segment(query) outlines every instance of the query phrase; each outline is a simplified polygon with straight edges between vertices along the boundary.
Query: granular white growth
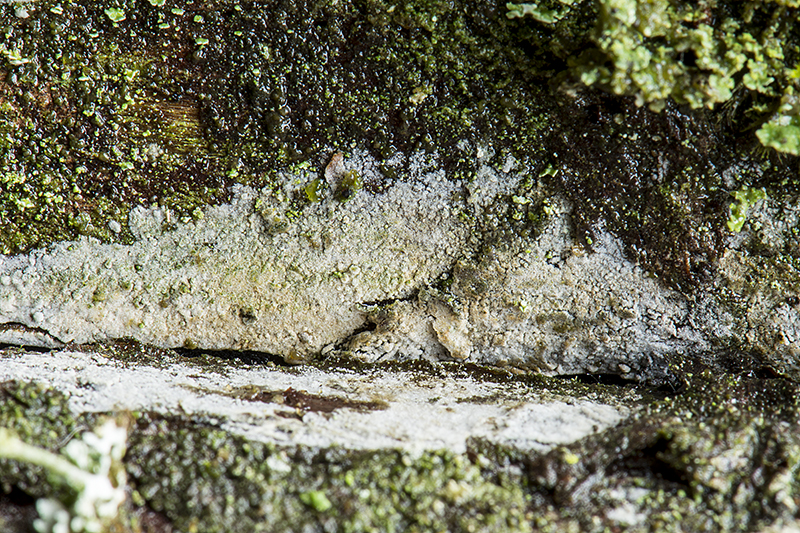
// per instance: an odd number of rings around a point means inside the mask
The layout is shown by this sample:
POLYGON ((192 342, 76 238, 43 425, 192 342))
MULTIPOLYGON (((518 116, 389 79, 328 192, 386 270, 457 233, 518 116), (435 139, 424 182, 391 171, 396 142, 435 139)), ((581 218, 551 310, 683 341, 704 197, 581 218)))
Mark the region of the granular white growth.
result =
MULTIPOLYGON (((234 188, 232 203, 208 208, 197 221, 178 224, 168 210, 138 207, 131 212, 129 226, 137 241, 129 246, 102 244, 92 239, 60 243, 49 249, 0 260, 0 342, 48 346, 128 338, 163 347, 254 350, 278 354, 293 362, 316 354, 342 350, 369 361, 416 358, 456 359, 529 368, 549 373, 607 372, 641 378, 665 373, 665 355, 706 352, 721 344, 747 342, 789 361, 799 356, 800 316, 781 292, 762 286, 751 299, 747 323, 735 320, 726 300, 718 298, 717 281, 687 297, 668 288, 625 257, 618 240, 599 226, 591 252, 578 245, 571 235, 570 206, 555 197, 546 198, 546 223, 536 238, 519 236, 504 217, 510 201, 523 206, 531 200, 516 195, 525 173, 510 159, 500 170, 487 165, 491 147, 481 147, 475 177, 468 182, 448 180, 433 155, 400 156, 393 162, 407 170, 400 180, 386 184, 376 161, 362 152, 337 160, 337 172, 365 185, 342 203, 331 186, 321 189, 319 201, 298 206, 296 199, 314 179, 326 178, 310 172, 282 175, 273 189, 234 188)), ((754 267, 743 263, 734 241, 720 263, 723 282, 732 290, 753 293, 746 281, 754 267)))

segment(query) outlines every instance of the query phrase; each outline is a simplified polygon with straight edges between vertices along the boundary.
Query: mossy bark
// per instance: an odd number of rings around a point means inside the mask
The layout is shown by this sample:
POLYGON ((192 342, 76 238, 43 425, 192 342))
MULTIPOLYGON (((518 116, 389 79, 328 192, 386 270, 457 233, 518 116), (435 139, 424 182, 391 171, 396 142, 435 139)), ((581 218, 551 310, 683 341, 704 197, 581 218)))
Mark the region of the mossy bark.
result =
MULTIPOLYGON (((381 181, 363 184, 369 190, 382 191, 406 172, 391 162, 394 153, 427 150, 443 153, 442 166, 452 179, 469 179, 476 169, 475 154, 454 149, 460 143, 492 146, 497 165, 513 154, 554 190, 562 190, 575 204, 576 231, 587 244, 599 219, 623 238, 631 255, 669 281, 689 284, 702 279, 722 251, 731 194, 743 187, 763 187, 774 200, 796 194, 797 161, 762 150, 735 103, 711 111, 682 108, 665 101, 660 115, 637 107, 632 99, 581 88, 569 81, 570 52, 589 45, 602 20, 591 2, 578 3, 554 26, 506 17, 504 8, 436 2, 407 2, 391 6, 375 0, 343 3, 283 2, 180 4, 131 0, 114 5, 115 20, 105 5, 78 2, 65 5, 49 0, 24 6, 3 6, 2 132, 4 194, 0 198, 2 252, 15 254, 62 239, 88 235, 115 242, 131 242, 126 219, 131 206, 159 203, 186 220, 199 215, 197 207, 226 200, 230 184, 276 185, 277 170, 300 165, 321 170, 334 151, 364 148, 384 162, 381 181), (557 72, 562 85, 548 83, 557 72)), ((790 48, 793 36, 775 31, 771 38, 790 48)), ((789 244, 785 256, 797 258, 797 250, 789 244)))
MULTIPOLYGON (((798 239, 798 158, 763 146, 785 147, 778 117, 766 142, 756 129, 784 112, 788 117, 797 107, 789 90, 796 58, 787 52, 780 86, 772 94, 754 65, 735 73, 757 96, 735 89, 728 103, 712 108, 693 106, 686 95, 655 95, 660 112, 637 104, 647 103, 637 88, 615 86, 611 73, 588 88, 576 68, 607 57, 602 45, 577 59, 572 51, 597 45, 604 3, 576 2, 555 24, 508 18, 504 8, 471 1, 232 2, 115 1, 112 5, 54 0, 0 5, 0 251, 7 257, 86 237, 125 246, 203 217, 205 208, 232 200, 231 186, 250 185, 262 192, 252 214, 262 235, 278 235, 310 206, 319 207, 322 180, 335 153, 370 152, 379 172, 364 182, 358 174, 328 185, 338 206, 356 194, 381 195, 412 180, 408 160, 438 153, 437 163, 452 192, 453 217, 474 231, 464 252, 421 282, 396 293, 374 292, 369 309, 324 341, 346 340, 340 352, 357 353, 360 340, 409 331, 402 328, 408 316, 436 316, 424 334, 437 337, 447 358, 469 357, 471 328, 487 315, 472 300, 487 294, 508 295, 501 272, 533 243, 556 216, 567 217, 571 261, 594 251, 607 231, 620 241, 627 258, 656 279, 643 287, 667 287, 688 311, 674 329, 695 328, 710 339, 707 352, 671 351, 649 376, 667 391, 649 391, 653 396, 647 408, 618 427, 542 455, 474 440, 465 455, 435 450, 414 457, 396 449, 372 453, 252 443, 224 432, 203 416, 134 414, 127 462, 136 507, 185 531, 278 530, 282 523, 311 530, 599 530, 628 525, 633 530, 747 531, 794 520, 797 510, 797 384, 800 375, 800 239, 798 239), (475 187, 481 167, 516 168, 527 176, 480 210, 469 208, 486 198, 475 187), (133 234, 130 213, 159 212, 158 232, 133 234), (727 321, 722 325, 697 323, 707 307, 727 321)), ((4 383, 0 424, 55 452, 72 433, 95 423, 95 414, 75 419, 58 391, 25 383, 4 383)), ((658 325, 661 315, 639 317, 615 295, 606 299, 609 318, 533 308, 527 299, 502 302, 511 321, 550 328, 564 353, 575 342, 575 330, 640 318, 658 325)), ((11 463, 4 464, 3 491, 28 497, 68 497, 42 470, 11 463)), ((719 14, 744 15, 720 2, 701 19, 681 24, 699 36, 719 14)), ((588 362, 581 369, 631 375, 630 361, 588 362)), ((527 359, 508 363, 544 371, 552 361, 542 360, 534 345, 523 345, 527 359)), ((235 306, 235 320, 250 327, 261 310, 250 304, 235 306)), ((690 74, 701 69, 688 49, 668 52, 690 74)), ((164 310, 190 289, 179 280, 163 291, 164 310)), ((752 25, 786 9, 785 2, 764 2, 752 25)), ((793 46, 796 28, 778 31, 764 43, 793 46)), ((110 295, 108 287, 95 287, 88 299, 99 310, 110 295)), ((185 254, 185 265, 201 264, 206 247, 185 254)), ((32 267, 39 254, 2 260, 32 267)), ((483 345, 502 350, 504 337, 486 338, 483 345)), ((326 241, 308 229, 308 241, 323 250, 326 241)), ((566 258, 541 256, 562 269, 566 258)), ((121 527, 144 531, 134 518, 121 527)), ((351 270, 315 274, 343 278, 351 270)), ((4 288, 18 281, 10 275, 0 278, 4 288)), ((650 353, 636 354, 637 361, 650 361, 650 353)), ((771 70, 781 71, 773 52, 771 70)))
MULTIPOLYGON (((533 376, 511 376, 477 366, 407 366, 422 382, 436 375, 441 382, 466 373, 512 389, 524 383, 532 390, 582 400, 588 397, 617 401, 634 409, 632 416, 616 426, 542 453, 481 438, 470 439, 465 454, 441 449, 414 454, 391 448, 368 450, 269 443, 226 432, 224 415, 207 413, 165 415, 149 412, 72 413, 66 396, 56 388, 25 382, 6 382, 1 387, 0 424, 15 431, 23 440, 56 452, 76 433, 92 429, 106 416, 129 420, 128 450, 124 460, 132 495, 118 518, 115 531, 295 531, 299 526, 309 531, 428 531, 435 528, 451 531, 600 531, 621 526, 636 531, 754 531, 773 524, 791 523, 797 510, 798 436, 794 428, 797 418, 797 385, 782 379, 713 374, 696 368, 680 389, 629 391, 629 385, 588 384, 533 376)), ((24 509, 32 503, 29 497, 72 498, 71 490, 36 466, 3 460, 3 491, 12 494, 4 509, 24 509)), ((106 349, 105 357, 127 359, 125 352, 106 349)), ((0 523, 21 525, 0 512, 0 523)), ((222 372, 230 362, 208 373, 222 372)))

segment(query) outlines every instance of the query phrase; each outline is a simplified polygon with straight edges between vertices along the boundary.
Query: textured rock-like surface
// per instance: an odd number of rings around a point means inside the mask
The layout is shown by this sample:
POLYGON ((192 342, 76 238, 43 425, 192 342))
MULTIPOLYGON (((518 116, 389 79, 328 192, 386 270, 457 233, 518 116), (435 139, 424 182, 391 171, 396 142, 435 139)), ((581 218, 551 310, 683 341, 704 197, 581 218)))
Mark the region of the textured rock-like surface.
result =
MULTIPOLYGON (((514 232, 502 214, 508 201, 532 202, 518 195, 524 175, 510 166, 497 170, 485 165, 476 180, 466 183, 448 179, 422 156, 410 162, 411 174, 381 192, 358 191, 347 203, 328 195, 293 212, 288 199, 317 174, 283 175, 283 188, 276 191, 237 187, 232 203, 208 208, 196 222, 172 223, 168 210, 135 208, 130 215, 130 232, 138 238, 132 245, 103 244, 89 238, 0 260, 0 338, 3 342, 46 346, 130 338, 162 347, 253 350, 282 355, 287 361, 299 361, 338 350, 367 361, 452 359, 526 368, 549 373, 615 373, 639 379, 663 379, 671 361, 688 357, 714 363, 717 351, 746 350, 781 372, 795 373, 800 346, 796 273, 787 265, 779 271, 746 250, 753 240, 788 240, 792 219, 779 219, 769 212, 792 207, 761 203, 753 216, 761 231, 729 237, 715 276, 690 291, 677 291, 629 260, 617 237, 598 226, 591 250, 574 240, 570 205, 554 194, 547 199, 539 229, 528 237, 514 232)), ((375 177, 375 162, 366 155, 343 160, 367 182, 375 177)))
POLYGON ((558 213, 536 241, 527 243, 528 248, 500 246, 475 262, 460 260, 453 267, 447 292, 424 292, 413 302, 400 302, 371 316, 376 325, 375 330, 358 334, 347 347, 361 357, 376 360, 385 358, 385 351, 401 357, 424 351, 426 345, 440 343, 446 356, 495 364, 528 367, 539 371, 560 373, 605 372, 640 375, 663 372, 667 354, 706 350, 712 343, 701 329, 688 324, 693 314, 685 297, 665 287, 625 258, 612 235, 602 234, 592 253, 587 253, 570 238, 568 220, 564 213, 558 213))
MULTIPOLYGON (((594 531, 775 531, 796 526, 800 443, 797 430, 800 365, 800 258, 796 105, 796 10, 782 2, 627 2, 577 2, 554 11, 526 4, 534 19, 514 19, 508 7, 465 0, 366 0, 148 1, 97 2, 42 0, 0 7, 0 259, 0 344, 41 347, 48 353, 0 348, 0 427, 54 453, 109 415, 127 427, 130 499, 118 520, 121 531, 594 531), (318 366, 297 368, 210 364, 202 349, 255 350, 318 366), (539 374, 585 374, 582 379, 659 385, 658 390, 609 387, 543 377, 539 374), (630 58, 642 68, 671 75, 638 77, 630 58), (189 348, 195 360, 176 356, 175 347, 189 348)), ((30 531, 33 497, 75 502, 75 495, 30 463, 1 463, 0 530, 30 531)))
MULTIPOLYGON (((281 202, 282 192, 237 189, 234 203, 208 209, 199 221, 167 230, 169 214, 157 208, 133 210, 129 229, 139 239, 134 245, 106 245, 90 240, 61 244, 49 250, 3 260, 0 269, 0 322, 14 322, 42 330, 61 343, 88 343, 110 338, 130 337, 164 347, 199 347, 213 349, 248 349, 280 354, 296 360, 342 339, 364 323, 362 304, 406 297, 448 271, 455 259, 465 253, 469 227, 457 217, 459 205, 449 201, 458 188, 433 170, 379 195, 361 194, 345 204, 331 198, 310 205, 301 213, 289 213, 288 201, 281 202)), ((306 177, 287 177, 285 198, 306 177)))

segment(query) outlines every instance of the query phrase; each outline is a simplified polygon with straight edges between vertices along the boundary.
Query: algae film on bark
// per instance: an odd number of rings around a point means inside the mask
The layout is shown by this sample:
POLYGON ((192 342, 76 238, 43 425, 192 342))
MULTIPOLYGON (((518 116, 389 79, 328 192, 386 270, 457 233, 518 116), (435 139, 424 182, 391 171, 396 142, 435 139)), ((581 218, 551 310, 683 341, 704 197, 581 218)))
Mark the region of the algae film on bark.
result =
MULTIPOLYGON (((166 226, 202 216, 202 205, 227 201, 232 183, 276 186, 278 168, 322 168, 336 150, 367 149, 381 162, 380 175, 362 186, 373 194, 406 177, 408 170, 391 158, 397 151, 434 150, 442 154, 441 165, 453 179, 471 179, 482 144, 493 144, 497 166, 511 153, 549 186, 571 197, 578 234, 585 244, 598 218, 625 237, 628 253, 669 280, 687 281, 717 259, 733 193, 741 187, 766 187, 770 197, 782 197, 780 181, 796 171, 796 163, 762 155, 752 159, 753 129, 774 123, 790 132, 791 99, 794 35, 790 20, 794 9, 779 3, 750 3, 731 11, 725 4, 550 2, 522 10, 437 2, 251 3, 215 2, 201 6, 129 1, 107 6, 84 3, 63 4, 47 1, 25 7, 3 6, 5 170, 0 178, 7 186, 1 206, 3 252, 16 253, 82 235, 128 244, 133 238, 126 224, 132 206, 159 204, 175 213, 166 226), (665 110, 661 116, 635 111, 626 98, 604 98, 569 84, 581 81, 665 110), (741 168, 731 185, 718 174, 737 164, 741 168), (546 83, 555 75, 567 90, 553 92, 546 83), (701 109, 686 115, 672 101, 701 109), (545 16, 510 20, 504 13, 545 16), (656 170, 657 183, 641 178, 656 170), (748 130, 743 147, 735 137, 748 130), (717 106, 709 116, 703 110, 707 104, 717 106), (453 149, 466 140, 468 150, 453 149), (584 130, 591 137, 571 135, 584 130)), ((298 206, 317 197, 297 187, 290 199, 298 206)))
MULTIPOLYGON (((130 206, 158 203, 176 211, 179 220, 198 216, 198 206, 227 200, 227 188, 234 183, 261 185, 274 184, 276 170, 306 163, 320 167, 335 150, 368 149, 383 161, 399 150, 436 149, 454 156, 447 164, 452 172, 467 175, 472 168, 468 156, 452 150, 456 142, 498 134, 508 149, 536 152, 544 114, 537 102, 535 86, 526 83, 533 72, 514 44, 509 31, 481 12, 469 14, 444 2, 385 4, 381 2, 261 2, 242 4, 224 1, 207 4, 131 1, 108 6, 88 2, 65 4, 47 0, 25 6, 3 5, 3 153, 7 164, 1 180, 9 187, 3 198, 3 252, 12 254, 83 234, 107 241, 130 242, 126 221, 130 206)), ((404 169, 387 164, 381 181, 364 184, 367 189, 380 190, 404 169)))

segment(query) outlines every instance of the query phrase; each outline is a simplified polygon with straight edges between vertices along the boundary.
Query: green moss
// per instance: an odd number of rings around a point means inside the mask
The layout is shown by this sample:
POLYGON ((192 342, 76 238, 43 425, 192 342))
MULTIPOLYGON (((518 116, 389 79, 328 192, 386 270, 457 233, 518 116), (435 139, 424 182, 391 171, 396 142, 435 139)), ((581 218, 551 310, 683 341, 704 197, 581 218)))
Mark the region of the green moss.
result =
MULTIPOLYGON (((798 390, 795 382, 755 377, 756 371, 739 374, 714 373, 697 364, 678 360, 672 370, 684 380, 682 387, 650 392, 640 410, 620 425, 542 454, 472 438, 464 455, 435 450, 412 455, 396 450, 353 451, 334 448, 318 449, 253 442, 219 429, 218 422, 201 414, 166 417, 147 413, 134 413, 125 463, 135 503, 159 512, 182 531, 288 531, 297 529, 355 531, 476 531, 563 531, 569 527, 585 531, 602 531, 625 526, 615 508, 626 507, 625 519, 636 518, 644 530, 752 531, 795 514, 800 463, 800 444, 795 428, 798 417, 798 390)), ((11 427, 25 440, 54 451, 62 445, 65 437, 93 425, 91 418, 73 418, 65 396, 46 387, 23 383, 4 383, 1 389, 0 426, 11 427)), ((460 363, 441 365, 413 361, 396 368, 416 372, 427 381, 439 373, 507 383, 510 398, 518 385, 581 400, 620 401, 629 408, 638 405, 629 388, 523 375, 460 363)), ((3 489, 19 488, 37 497, 54 495, 51 480, 31 466, 3 463, 3 489)), ((368 373, 372 365, 352 369, 368 373)), ((342 360, 326 363, 341 369, 342 360)))
POLYGON ((179 419, 165 420, 141 415, 136 422, 141 431, 133 434, 127 458, 136 492, 155 509, 164 513, 182 530, 191 530, 193 524, 202 524, 202 531, 288 531, 303 527, 317 529, 330 522, 340 531, 427 531, 434 529, 461 531, 490 528, 499 531, 526 531, 525 500, 519 487, 510 483, 496 484, 484 479, 479 469, 463 457, 443 452, 430 452, 414 457, 395 451, 354 452, 334 449, 317 451, 300 448, 287 449, 246 441, 215 429, 184 425, 179 419), (205 491, 213 491, 215 498, 203 498, 205 491))

